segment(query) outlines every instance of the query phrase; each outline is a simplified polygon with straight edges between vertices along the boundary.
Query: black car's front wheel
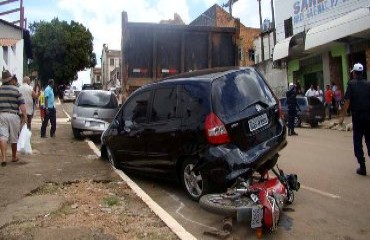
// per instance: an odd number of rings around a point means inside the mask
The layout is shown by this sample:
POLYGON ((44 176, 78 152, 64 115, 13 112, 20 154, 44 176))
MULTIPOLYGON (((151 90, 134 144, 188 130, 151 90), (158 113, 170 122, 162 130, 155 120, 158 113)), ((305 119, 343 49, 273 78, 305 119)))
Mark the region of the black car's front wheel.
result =
POLYGON ((182 165, 181 172, 181 182, 186 192, 192 200, 197 201, 205 194, 208 193, 209 185, 207 179, 202 172, 198 170, 196 171, 193 170, 196 162, 194 159, 189 158, 184 161, 182 165))
POLYGON ((106 153, 108 161, 110 162, 112 166, 117 167, 117 163, 114 155, 110 148, 107 145, 106 147, 106 153))

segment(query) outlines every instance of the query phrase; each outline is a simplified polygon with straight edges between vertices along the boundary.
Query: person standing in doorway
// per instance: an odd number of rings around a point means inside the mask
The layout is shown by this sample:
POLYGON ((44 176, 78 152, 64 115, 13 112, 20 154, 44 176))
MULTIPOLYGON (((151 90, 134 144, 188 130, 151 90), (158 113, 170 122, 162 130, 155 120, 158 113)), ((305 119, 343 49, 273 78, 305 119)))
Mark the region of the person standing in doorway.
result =
POLYGON ((55 137, 56 127, 56 111, 54 103, 54 90, 53 92, 54 85, 54 81, 55 80, 51 79, 48 81, 48 85, 45 89, 44 93, 44 97, 45 101, 44 100, 45 108, 45 115, 41 128, 41 136, 42 138, 46 138, 46 129, 49 121, 49 119, 51 124, 50 135, 51 137, 55 137))
POLYGON ((333 93, 331 89, 329 84, 326 85, 325 96, 325 111, 328 115, 328 119, 330 120, 331 119, 332 109, 332 105, 333 93))
POLYGON ((309 89, 306 91, 305 96, 308 97, 314 97, 315 95, 316 90, 315 90, 313 85, 311 85, 309 89))
POLYGON ((286 93, 287 102, 288 108, 288 134, 289 136, 293 136, 298 135, 294 130, 295 126, 295 121, 294 121, 297 115, 297 109, 300 111, 297 101, 296 97, 297 95, 296 85, 290 82, 289 89, 286 93))
POLYGON ((366 168, 363 148, 362 141, 365 136, 365 141, 368 152, 368 156, 370 157, 370 82, 366 81, 363 77, 363 65, 359 63, 354 64, 352 71, 353 78, 354 79, 348 82, 347 89, 344 98, 345 102, 341 112, 341 116, 339 120, 339 124, 343 124, 345 114, 347 113, 347 109, 350 108, 352 115, 353 133, 353 137, 354 153, 356 157, 360 167, 356 171, 357 174, 365 176, 366 174, 366 168))
POLYGON ((36 92, 30 85, 30 78, 27 76, 26 75, 23 79, 23 83, 19 88, 19 90, 22 95, 24 99, 26 108, 27 116, 27 126, 31 131, 31 124, 34 112, 34 100, 38 98, 38 91, 36 92))
POLYGON ((317 89, 315 93, 315 97, 317 97, 322 103, 323 101, 323 92, 320 87, 318 84, 317 89))
POLYGON ((17 144, 20 127, 26 123, 27 119, 27 115, 26 111, 25 102, 17 86, 18 84, 17 79, 15 75, 12 76, 8 70, 2 72, 2 86, 0 86, 0 146, 2 158, 1 165, 4 168, 7 164, 6 158, 7 146, 8 141, 11 145, 12 153, 12 162, 18 162, 17 151, 17 144), (22 116, 20 119, 19 113, 21 109, 22 116))

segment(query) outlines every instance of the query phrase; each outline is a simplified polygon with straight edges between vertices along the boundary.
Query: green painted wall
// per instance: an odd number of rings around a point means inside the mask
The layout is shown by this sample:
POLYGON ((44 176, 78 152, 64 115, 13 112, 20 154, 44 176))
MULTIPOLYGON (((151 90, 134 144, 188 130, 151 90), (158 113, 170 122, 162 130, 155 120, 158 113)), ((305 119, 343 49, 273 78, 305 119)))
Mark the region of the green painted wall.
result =
POLYGON ((294 71, 298 71, 299 69, 299 60, 297 59, 293 59, 295 60, 290 60, 288 63, 288 83, 292 83, 293 81, 293 73, 294 71))
POLYGON ((341 57, 342 61, 342 70, 343 82, 343 86, 347 86, 348 80, 349 80, 349 76, 348 72, 349 72, 348 68, 348 64, 346 50, 345 45, 340 45, 342 46, 337 46, 331 49, 331 53, 332 57, 341 57))

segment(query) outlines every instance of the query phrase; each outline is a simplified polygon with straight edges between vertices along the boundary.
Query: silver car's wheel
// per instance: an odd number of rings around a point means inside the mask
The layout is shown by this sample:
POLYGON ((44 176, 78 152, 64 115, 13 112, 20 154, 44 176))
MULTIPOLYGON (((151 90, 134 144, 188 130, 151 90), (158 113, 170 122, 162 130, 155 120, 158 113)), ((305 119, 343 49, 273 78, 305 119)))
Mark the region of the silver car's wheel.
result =
POLYGON ((110 162, 112 166, 117 167, 116 165, 116 161, 114 156, 112 152, 109 147, 106 147, 108 161, 110 162))
POLYGON ((192 200, 199 201, 200 197, 207 193, 208 189, 207 179, 203 176, 201 171, 193 171, 193 169, 195 165, 193 160, 189 159, 183 163, 181 180, 185 190, 192 200))

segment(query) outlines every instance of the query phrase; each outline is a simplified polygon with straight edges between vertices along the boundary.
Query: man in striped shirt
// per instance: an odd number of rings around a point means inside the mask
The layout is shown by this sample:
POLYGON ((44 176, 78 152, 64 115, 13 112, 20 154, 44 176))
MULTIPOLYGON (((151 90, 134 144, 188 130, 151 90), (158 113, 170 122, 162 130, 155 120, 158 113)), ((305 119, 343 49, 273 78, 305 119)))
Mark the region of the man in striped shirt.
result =
POLYGON ((17 86, 17 79, 15 75, 11 75, 9 71, 2 71, 2 86, 0 86, 0 146, 2 157, 1 167, 6 166, 7 160, 6 162, 7 142, 11 143, 12 155, 12 161, 14 162, 18 161, 17 152, 17 144, 20 127, 24 125, 27 121, 27 117, 25 103, 24 99, 17 86), (22 114, 21 119, 19 116, 19 109, 22 114))

